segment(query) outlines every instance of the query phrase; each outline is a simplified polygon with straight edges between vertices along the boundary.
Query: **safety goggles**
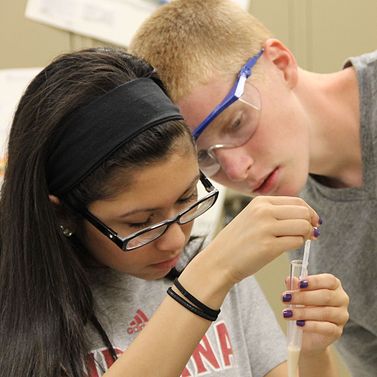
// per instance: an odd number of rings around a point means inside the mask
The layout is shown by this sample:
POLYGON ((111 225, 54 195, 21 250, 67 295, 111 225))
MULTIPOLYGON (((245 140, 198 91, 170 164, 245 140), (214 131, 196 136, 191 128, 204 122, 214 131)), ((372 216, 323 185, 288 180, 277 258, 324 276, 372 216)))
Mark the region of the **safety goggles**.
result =
POLYGON ((213 176, 222 168, 216 156, 216 150, 223 148, 233 148, 241 146, 247 142, 254 134, 259 124, 261 105, 261 101, 259 92, 256 87, 247 80, 252 75, 252 69, 264 51, 262 48, 258 53, 249 59, 241 69, 233 86, 228 94, 200 124, 193 132, 198 148, 198 158, 200 169, 208 176, 213 176))

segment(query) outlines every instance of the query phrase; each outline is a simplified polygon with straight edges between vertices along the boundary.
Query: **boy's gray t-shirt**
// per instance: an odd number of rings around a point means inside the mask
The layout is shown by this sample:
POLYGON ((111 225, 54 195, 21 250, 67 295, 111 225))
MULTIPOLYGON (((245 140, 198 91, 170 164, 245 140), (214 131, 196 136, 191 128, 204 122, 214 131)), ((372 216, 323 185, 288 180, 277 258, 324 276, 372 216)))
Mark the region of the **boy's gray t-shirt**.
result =
MULTIPOLYGON (((182 377, 196 376, 261 377, 286 360, 286 339, 254 277, 249 277, 233 288, 226 298, 221 308, 221 312, 217 321, 213 322, 209 329, 196 349, 182 373, 182 377)), ((159 305, 166 296, 166 290, 173 283, 166 279, 147 281, 102 268, 92 270, 94 296, 97 303, 97 316, 104 328, 113 346, 117 352, 121 352, 128 347, 151 317, 159 305)), ((112 359, 97 331, 88 326, 88 331, 91 344, 88 361, 89 369, 89 377, 100 377, 112 363, 112 359)), ((155 365, 157 377, 159 366, 155 365)), ((174 333, 174 322, 170 331, 174 333)), ((170 338, 168 332, 165 337, 170 338)), ((191 332, 189 327, 186 332, 191 332)), ((167 362, 161 359, 161 363, 167 362)))
POLYGON ((345 328, 342 337, 336 344, 339 351, 354 377, 377 377, 377 210, 377 51, 359 57, 349 59, 344 67, 353 66, 357 73, 360 95, 360 136, 362 152, 363 172, 364 183, 361 188, 332 189, 321 184, 315 176, 310 176, 306 187, 301 196, 314 208, 323 219, 324 223, 321 227, 321 234, 318 240, 311 243, 310 266, 310 273, 330 272, 340 279, 345 290, 351 299, 349 309, 350 319, 345 328))

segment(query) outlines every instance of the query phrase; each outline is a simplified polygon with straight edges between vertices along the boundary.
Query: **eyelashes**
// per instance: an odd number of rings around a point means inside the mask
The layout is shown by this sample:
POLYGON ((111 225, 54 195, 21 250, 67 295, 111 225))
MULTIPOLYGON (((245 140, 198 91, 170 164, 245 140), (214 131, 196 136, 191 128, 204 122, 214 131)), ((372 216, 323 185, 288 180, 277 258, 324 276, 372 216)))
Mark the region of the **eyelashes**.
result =
MULTIPOLYGON (((141 222, 129 222, 124 224, 124 226, 126 226, 135 230, 137 230, 145 228, 161 221, 154 221, 155 215, 151 214, 145 221, 141 222)), ((177 202, 177 203, 179 207, 183 206, 187 204, 188 205, 197 200, 198 196, 197 190, 195 189, 193 193, 189 196, 184 198, 180 198, 177 202)), ((178 209, 181 210, 181 208, 178 209)))

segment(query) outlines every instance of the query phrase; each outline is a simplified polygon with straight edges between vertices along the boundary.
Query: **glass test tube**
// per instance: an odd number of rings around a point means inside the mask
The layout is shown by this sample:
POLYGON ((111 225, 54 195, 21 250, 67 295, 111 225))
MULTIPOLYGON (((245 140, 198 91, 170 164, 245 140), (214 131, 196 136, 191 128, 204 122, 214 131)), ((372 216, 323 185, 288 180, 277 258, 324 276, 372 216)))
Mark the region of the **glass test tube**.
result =
MULTIPOLYGON (((288 349, 288 377, 297 377, 297 370, 302 341, 302 328, 298 327, 295 320, 290 320, 292 321, 288 321, 287 335, 288 349)), ((290 263, 290 285, 289 289, 294 290, 299 288, 300 277, 302 277, 302 260, 292 260, 290 263)), ((294 305, 290 305, 290 308, 294 308, 294 305)))

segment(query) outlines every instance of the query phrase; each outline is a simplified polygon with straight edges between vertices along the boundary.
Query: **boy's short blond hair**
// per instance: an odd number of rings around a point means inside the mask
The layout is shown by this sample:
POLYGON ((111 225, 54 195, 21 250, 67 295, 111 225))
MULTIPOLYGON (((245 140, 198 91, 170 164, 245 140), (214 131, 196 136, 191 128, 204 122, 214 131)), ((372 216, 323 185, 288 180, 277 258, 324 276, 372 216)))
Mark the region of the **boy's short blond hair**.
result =
POLYGON ((224 0, 173 0, 172 2, 163 6, 147 19, 136 33, 129 47, 130 52, 145 59, 155 67, 170 93, 174 102, 187 95, 188 95, 195 86, 208 83, 216 75, 235 75, 248 58, 259 51, 266 39, 271 37, 270 31, 259 21, 232 1, 224 0))

